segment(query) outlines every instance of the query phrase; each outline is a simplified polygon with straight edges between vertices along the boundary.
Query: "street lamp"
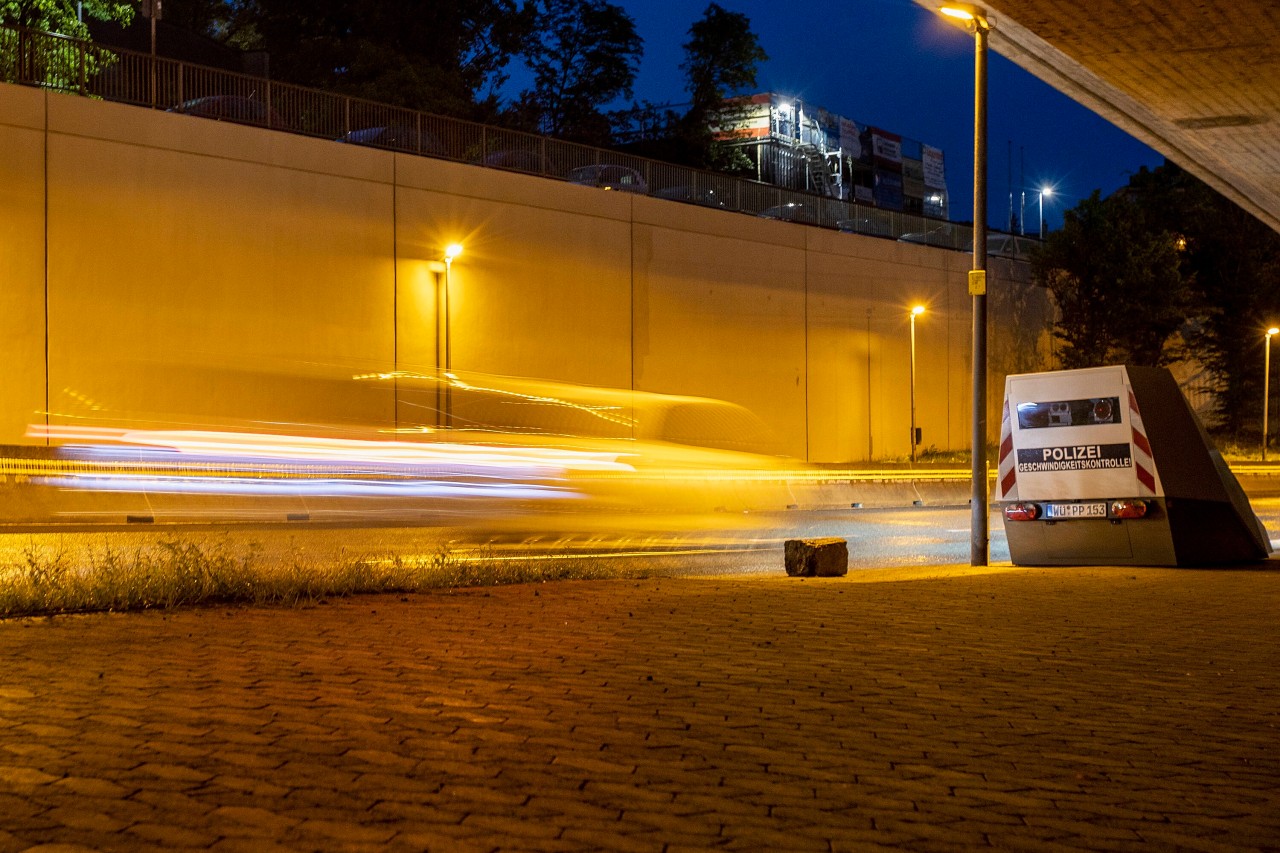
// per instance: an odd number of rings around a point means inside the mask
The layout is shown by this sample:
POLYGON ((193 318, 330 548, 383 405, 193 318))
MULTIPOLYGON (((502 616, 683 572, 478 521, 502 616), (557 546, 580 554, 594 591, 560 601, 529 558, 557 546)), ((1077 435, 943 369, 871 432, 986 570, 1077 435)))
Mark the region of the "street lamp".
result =
POLYGON ((1280 328, 1276 327, 1266 329, 1264 349, 1264 394, 1262 440, 1261 460, 1265 463, 1267 458, 1269 401, 1269 377, 1270 355, 1270 342, 1273 335, 1280 334, 1280 328))
POLYGON ((444 248, 444 271, 443 286, 438 290, 437 319, 437 366, 442 369, 441 381, 437 385, 437 405, 443 412, 443 426, 447 428, 452 426, 451 384, 452 380, 450 321, 450 282, 452 262, 463 253, 463 244, 451 243, 444 248), (443 391, 443 405, 440 406, 441 391, 443 391))
POLYGON ((917 442, 915 395, 916 371, 915 321, 917 317, 926 311, 923 305, 915 305, 910 312, 910 459, 912 463, 916 463, 916 452, 917 442))
POLYGON ((1044 211, 1044 197, 1053 195, 1053 188, 1048 186, 1042 186, 1039 192, 1039 238, 1042 242, 1045 238, 1044 211))
POLYGON ((969 293, 972 298, 972 359, 971 510, 971 566, 988 565, 988 495, 986 437, 987 323, 986 286, 987 242, 986 210, 987 204, 987 41, 992 26, 984 8, 966 3, 948 3, 940 8, 941 13, 962 23, 975 38, 974 123, 973 260, 969 278, 969 293))

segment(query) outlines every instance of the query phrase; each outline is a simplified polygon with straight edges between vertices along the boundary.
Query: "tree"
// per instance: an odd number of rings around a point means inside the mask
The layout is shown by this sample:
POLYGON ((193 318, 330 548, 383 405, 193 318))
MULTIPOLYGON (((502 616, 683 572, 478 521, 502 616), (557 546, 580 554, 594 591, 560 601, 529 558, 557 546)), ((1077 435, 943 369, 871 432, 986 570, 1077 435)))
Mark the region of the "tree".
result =
POLYGON ((1171 344, 1175 327, 1185 347, 1181 354, 1209 370, 1217 384, 1216 407, 1222 430, 1234 435, 1256 427, 1263 381, 1262 342, 1265 328, 1280 321, 1280 235, 1177 165, 1167 162, 1154 170, 1140 169, 1121 190, 1103 201, 1096 193, 1066 215, 1064 230, 1052 234, 1033 262, 1037 278, 1054 292, 1062 316, 1055 328, 1058 338, 1068 345, 1062 360, 1068 368, 1121 360, 1156 364, 1172 361, 1180 352, 1171 344), (1160 335, 1166 335, 1158 360, 1149 358, 1160 335))
POLYGON ((1130 191, 1163 229, 1179 236, 1184 273, 1192 281, 1195 321, 1185 333, 1195 359, 1209 369, 1218 381, 1217 408, 1223 429, 1236 435, 1259 418, 1263 383, 1262 342, 1265 328, 1280 321, 1280 235, 1180 167, 1168 162, 1153 171, 1143 170, 1130 181, 1130 191))
POLYGON ((72 0, 0 0, 0 25, 19 26, 39 31, 57 33, 78 38, 89 38, 88 28, 81 19, 81 15, 104 21, 116 21, 125 26, 131 21, 137 4, 128 0, 85 0, 80 4, 78 15, 77 3, 72 0))
POLYGON ((530 24, 528 14, 511 0, 361 0, 236 0, 233 28, 242 36, 240 46, 268 50, 274 74, 290 82, 408 107, 469 118, 486 118, 495 110, 497 88, 505 79, 505 68, 530 24))
MULTIPOLYGON (((84 46, 77 50, 70 50, 48 37, 18 38, 10 31, 0 34, 0 81, 38 82, 48 88, 81 91, 87 80, 113 64, 117 58, 111 51, 93 46, 84 46)), ((134 13, 133 4, 124 0, 85 0, 78 11, 75 3, 68 0, 0 0, 0 25, 19 26, 35 31, 55 33, 80 39, 89 39, 89 29, 80 16, 115 21, 127 26, 134 13)))
POLYGON ((644 46, 635 29, 634 20, 620 7, 601 0, 540 0, 535 27, 538 34, 525 48, 525 58, 534 76, 534 87, 522 93, 515 112, 525 126, 549 135, 594 144, 608 144, 611 140, 610 120, 603 110, 610 102, 630 96, 644 46))
POLYGON ((1180 265, 1178 237, 1159 227, 1145 212, 1138 196, 1121 191, 1103 200, 1097 191, 1064 216, 1064 229, 1051 234, 1042 249, 1032 257, 1035 278, 1051 290, 1060 313, 1054 327, 1055 337, 1066 346, 1061 355, 1064 368, 1075 368, 1119 363, 1155 366, 1176 362, 1180 353, 1171 338, 1186 324, 1191 301, 1189 287, 1180 265))
POLYGON ((233 41, 231 31, 232 18, 236 11, 235 0, 163 0, 162 5, 163 20, 166 24, 222 41, 233 41))
POLYGON ((689 30, 689 41, 683 45, 686 57, 680 68, 686 75, 686 88, 692 98, 690 108, 680 121, 680 134, 695 165, 734 171, 737 149, 715 140, 713 125, 730 126, 741 117, 742 107, 728 100, 731 95, 744 93, 755 87, 758 64, 768 59, 745 14, 727 11, 713 1, 689 30))

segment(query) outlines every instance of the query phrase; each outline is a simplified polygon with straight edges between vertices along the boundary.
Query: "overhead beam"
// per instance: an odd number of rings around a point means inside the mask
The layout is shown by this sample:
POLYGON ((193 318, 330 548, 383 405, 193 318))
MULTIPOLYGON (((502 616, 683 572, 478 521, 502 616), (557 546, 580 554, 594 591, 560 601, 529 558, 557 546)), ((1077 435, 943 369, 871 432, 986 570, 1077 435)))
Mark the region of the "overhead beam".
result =
MULTIPOLYGON (((992 49, 1051 86, 1172 160, 1275 230, 1280 233, 1280 195, 1253 180, 1222 158, 1222 146, 1214 144, 1219 133, 1241 133, 1240 129, 1188 128, 1175 124, 1174 118, 1160 115, 1136 97, 1114 85, 998 9, 988 5, 994 25, 991 37, 992 49)), ((916 0, 917 4, 935 12, 940 0, 916 0)))

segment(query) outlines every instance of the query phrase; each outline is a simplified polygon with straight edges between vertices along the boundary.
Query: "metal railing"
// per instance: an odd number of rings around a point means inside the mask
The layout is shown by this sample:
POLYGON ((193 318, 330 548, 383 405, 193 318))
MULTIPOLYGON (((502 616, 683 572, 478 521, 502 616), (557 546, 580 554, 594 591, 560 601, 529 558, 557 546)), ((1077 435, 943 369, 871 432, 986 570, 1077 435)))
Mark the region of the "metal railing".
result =
POLYGON ((580 183, 587 182, 690 204, 893 239, 906 235, 910 241, 965 251, 972 241, 972 228, 945 221, 782 188, 752 180, 672 164, 527 133, 427 113, 93 43, 69 37, 14 27, 0 27, 0 81, 64 91, 104 100, 159 109, 580 183), (612 173, 582 168, 601 165, 620 167, 630 172, 612 173))

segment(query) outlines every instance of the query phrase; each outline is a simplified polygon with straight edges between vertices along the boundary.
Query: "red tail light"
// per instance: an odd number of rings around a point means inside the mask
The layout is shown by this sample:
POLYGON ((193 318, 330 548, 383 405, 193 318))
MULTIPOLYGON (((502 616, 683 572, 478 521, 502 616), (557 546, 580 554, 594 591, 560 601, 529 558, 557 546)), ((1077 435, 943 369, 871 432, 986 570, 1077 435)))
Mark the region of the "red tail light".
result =
POLYGON ((1035 520, 1040 517, 1040 508, 1037 504, 1031 503, 1015 503, 1006 506, 1004 512, 1006 519, 1012 521, 1035 520))
POLYGON ((1143 500, 1117 500, 1110 503, 1110 514, 1111 518, 1128 519, 1144 518, 1148 511, 1149 503, 1143 500))

